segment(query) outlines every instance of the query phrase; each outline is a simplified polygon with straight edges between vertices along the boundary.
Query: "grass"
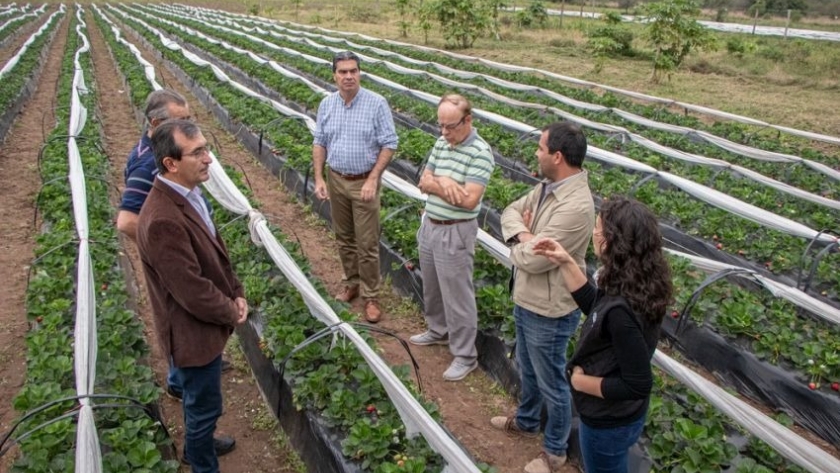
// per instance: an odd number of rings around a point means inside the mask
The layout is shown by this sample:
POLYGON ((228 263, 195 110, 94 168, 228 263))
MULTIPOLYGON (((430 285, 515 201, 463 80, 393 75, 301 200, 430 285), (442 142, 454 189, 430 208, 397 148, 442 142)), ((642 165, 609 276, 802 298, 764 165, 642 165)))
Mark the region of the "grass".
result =
MULTIPOLYGON (((458 52, 503 62, 539 68, 585 80, 705 106, 762 120, 775 124, 835 135, 840 134, 840 115, 826 109, 827 104, 840 102, 840 81, 836 72, 840 67, 840 49, 836 42, 718 33, 720 49, 715 52, 691 54, 684 66, 667 81, 657 84, 651 82, 650 51, 640 38, 642 25, 633 25, 637 38, 632 46, 639 52, 637 58, 609 58, 600 62, 587 48, 587 30, 602 24, 594 20, 565 18, 561 30, 558 17, 551 17, 545 29, 520 29, 502 14, 501 41, 481 37, 472 48, 458 52), (755 49, 739 55, 727 52, 726 41, 740 41, 755 49)), ((304 3, 297 14, 290 0, 248 0, 238 3, 210 0, 194 2, 214 8, 244 11, 258 9, 267 17, 304 23, 344 31, 368 34, 382 38, 424 44, 424 38, 416 28, 410 31, 408 38, 400 38, 397 23, 399 19, 392 0, 313 1, 304 3)), ((444 48, 443 40, 436 26, 429 37, 428 46, 444 48)), ((829 20, 821 20, 822 25, 828 27, 832 24, 829 20)), ((578 10, 580 6, 574 5, 568 9, 578 10)), ((701 19, 708 19, 709 13, 704 13, 701 19)))

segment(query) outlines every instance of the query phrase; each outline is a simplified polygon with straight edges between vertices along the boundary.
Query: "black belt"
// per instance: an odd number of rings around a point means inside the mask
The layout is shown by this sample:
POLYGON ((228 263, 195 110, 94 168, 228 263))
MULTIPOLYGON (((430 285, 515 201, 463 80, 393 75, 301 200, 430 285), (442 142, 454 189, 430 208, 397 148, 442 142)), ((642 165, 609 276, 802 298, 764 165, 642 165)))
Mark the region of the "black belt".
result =
POLYGON ((475 218, 465 219, 441 220, 435 219, 428 216, 428 220, 432 223, 438 225, 451 225, 470 221, 475 220, 475 218))
POLYGON ((360 174, 345 174, 331 169, 331 172, 344 179, 350 181, 360 180, 368 178, 371 172, 370 171, 360 174))

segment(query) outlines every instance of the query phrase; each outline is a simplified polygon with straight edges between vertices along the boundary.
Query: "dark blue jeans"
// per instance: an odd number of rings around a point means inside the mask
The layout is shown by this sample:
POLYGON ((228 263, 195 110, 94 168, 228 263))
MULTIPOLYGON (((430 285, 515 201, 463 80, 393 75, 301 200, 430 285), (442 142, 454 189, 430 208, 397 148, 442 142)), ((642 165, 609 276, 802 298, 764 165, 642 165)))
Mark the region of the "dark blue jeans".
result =
POLYGON ((638 440, 644 427, 646 415, 641 418, 628 425, 610 428, 595 428, 586 426, 583 422, 580 422, 579 431, 579 440, 585 473, 628 473, 628 451, 638 440))
POLYGON ((170 359, 169 371, 167 378, 167 384, 171 389, 173 391, 177 393, 182 393, 183 390, 180 383, 180 380, 176 372, 176 369, 171 358, 170 359))
POLYGON ((185 425, 185 438, 184 455, 190 463, 192 473, 219 473, 218 459, 215 451, 213 439, 217 421, 223 411, 221 384, 221 354, 208 365, 198 367, 180 368, 172 367, 183 390, 183 405, 185 425))
POLYGON ((544 450, 554 455, 566 455, 571 426, 571 398, 570 389, 565 376, 566 352, 569 339, 576 329, 580 319, 580 311, 576 310, 562 317, 554 318, 541 316, 517 305, 514 309, 516 333, 516 354, 521 376, 521 396, 516 418, 516 423, 520 429, 531 432, 539 431, 543 403, 547 411, 547 421, 544 433, 544 450))

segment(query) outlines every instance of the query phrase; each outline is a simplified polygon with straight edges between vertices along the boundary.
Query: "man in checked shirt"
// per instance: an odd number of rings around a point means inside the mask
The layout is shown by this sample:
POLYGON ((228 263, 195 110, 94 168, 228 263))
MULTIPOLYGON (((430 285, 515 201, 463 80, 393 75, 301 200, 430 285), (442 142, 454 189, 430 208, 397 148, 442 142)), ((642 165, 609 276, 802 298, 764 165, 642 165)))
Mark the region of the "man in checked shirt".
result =
POLYGON ((364 311, 367 322, 376 323, 382 318, 378 299, 380 288, 379 241, 380 179, 397 147, 398 139, 389 105, 383 97, 360 87, 360 59, 355 53, 345 51, 335 55, 331 64, 338 90, 322 100, 318 110, 313 149, 315 193, 318 198, 330 200, 332 222, 343 268, 345 286, 335 299, 348 303, 360 295, 365 299, 364 311), (329 166, 328 178, 324 178, 324 163, 329 166))

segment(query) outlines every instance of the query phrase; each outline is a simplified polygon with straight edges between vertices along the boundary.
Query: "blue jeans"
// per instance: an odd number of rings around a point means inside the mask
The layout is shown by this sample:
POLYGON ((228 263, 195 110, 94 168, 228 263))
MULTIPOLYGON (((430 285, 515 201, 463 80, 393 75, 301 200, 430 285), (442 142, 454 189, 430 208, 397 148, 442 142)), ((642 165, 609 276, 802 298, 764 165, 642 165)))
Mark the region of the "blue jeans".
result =
POLYGON ((628 473, 628 451, 638 440, 644 427, 646 415, 628 425, 610 428, 595 428, 586 426, 583 422, 580 422, 579 437, 582 459, 585 473, 628 473))
POLYGON ((171 358, 170 359, 169 370, 167 378, 167 386, 173 391, 177 393, 182 393, 183 391, 180 380, 176 372, 176 369, 171 358))
POLYGON ((179 380, 183 390, 183 405, 185 425, 185 438, 184 455, 191 464, 192 473, 219 473, 218 459, 215 451, 213 439, 217 421, 223 410, 221 384, 221 354, 215 359, 207 365, 199 367, 179 368, 174 366, 175 375, 179 380))
POLYGON ((570 389, 565 376, 566 352, 569 339, 577 328, 580 318, 580 310, 575 310, 564 316, 556 318, 544 317, 517 305, 514 309, 516 333, 516 354, 521 376, 521 396, 516 418, 517 425, 520 429, 531 432, 539 432, 543 403, 548 413, 544 434, 544 449, 549 453, 555 455, 566 455, 572 420, 570 389))

